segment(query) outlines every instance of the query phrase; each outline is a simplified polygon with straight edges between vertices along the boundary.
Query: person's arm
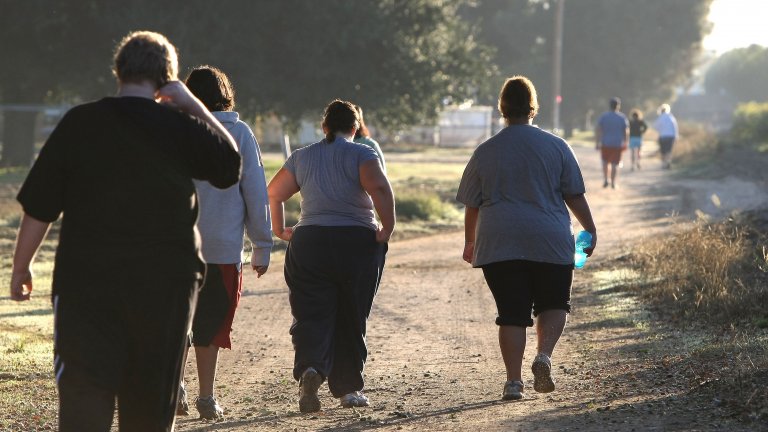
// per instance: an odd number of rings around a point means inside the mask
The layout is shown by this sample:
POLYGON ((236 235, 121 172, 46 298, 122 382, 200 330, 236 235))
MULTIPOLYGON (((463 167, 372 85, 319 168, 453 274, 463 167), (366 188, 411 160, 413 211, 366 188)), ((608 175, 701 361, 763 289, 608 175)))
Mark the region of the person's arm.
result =
POLYGON ((282 167, 275 175, 270 182, 267 188, 271 215, 272 232, 279 238, 286 241, 290 241, 294 230, 290 227, 285 228, 284 207, 284 202, 286 201, 296 193, 300 191, 294 174, 282 167))
POLYGON ((597 243, 597 239, 596 228, 592 217, 590 208, 584 194, 579 194, 577 195, 564 196, 564 201, 581 225, 583 229, 592 235, 592 242, 589 248, 584 249, 587 256, 591 256, 597 243))
POLYGON ((238 148, 235 141, 227 129, 216 119, 199 99, 193 95, 183 82, 179 81, 171 81, 159 89, 157 94, 160 101, 162 103, 174 106, 181 111, 198 118, 202 120, 226 139, 233 149, 238 150, 238 148))
POLYGON ((252 244, 251 259, 251 268, 258 273, 258 278, 267 271, 269 266, 271 249, 273 245, 268 196, 264 170, 257 142, 249 130, 244 136, 241 145, 241 151, 243 166, 240 184, 240 191, 243 198, 246 210, 245 222, 247 235, 252 244))
POLYGON ((381 222, 381 227, 377 230, 376 239, 379 242, 388 242, 390 239, 395 227, 395 216, 394 193, 378 159, 372 159, 361 164, 359 170, 361 184, 363 188, 371 197, 375 209, 381 222))
POLYGON ((10 291, 11 300, 19 301, 29 300, 33 288, 32 275, 30 267, 38 250, 50 227, 50 223, 37 220, 25 213, 22 218, 18 232, 15 250, 13 258, 13 264, 10 291))
POLYGON ((596 124, 594 135, 595 133, 595 149, 598 150, 601 148, 602 136, 602 129, 599 123, 599 121, 597 125, 596 124))
POLYGON ((465 235, 465 244, 462 258, 468 263, 472 264, 477 220, 479 212, 479 208, 466 206, 465 211, 464 227, 465 235))
POLYGON ((625 128, 624 140, 622 144, 622 148, 625 149, 628 147, 630 130, 628 124, 625 128))

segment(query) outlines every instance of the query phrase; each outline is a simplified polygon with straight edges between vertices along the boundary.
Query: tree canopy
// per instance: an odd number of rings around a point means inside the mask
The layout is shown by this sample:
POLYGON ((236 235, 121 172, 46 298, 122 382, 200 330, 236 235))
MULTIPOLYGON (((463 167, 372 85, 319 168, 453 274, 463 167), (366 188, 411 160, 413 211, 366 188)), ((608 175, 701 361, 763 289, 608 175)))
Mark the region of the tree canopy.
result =
POLYGON ((729 51, 720 56, 710 67, 705 76, 705 88, 707 93, 718 94, 724 93, 734 97, 738 102, 768 102, 768 84, 766 84, 766 75, 768 71, 768 47, 753 45, 748 47, 729 51))
MULTIPOLYGON (((607 109, 608 98, 615 96, 622 97, 624 107, 654 104, 670 97, 674 88, 686 80, 695 66, 701 51, 701 41, 710 29, 706 19, 711 0, 647 0, 640 2, 628 2, 612 0, 565 0, 562 72, 562 119, 571 127, 583 124, 586 113, 607 109)), ((532 79, 537 88, 541 105, 540 118, 548 123, 553 101, 551 62, 553 47, 555 0, 478 0, 462 10, 468 18, 480 21, 480 40, 496 48, 495 62, 503 75, 523 74, 532 79)))

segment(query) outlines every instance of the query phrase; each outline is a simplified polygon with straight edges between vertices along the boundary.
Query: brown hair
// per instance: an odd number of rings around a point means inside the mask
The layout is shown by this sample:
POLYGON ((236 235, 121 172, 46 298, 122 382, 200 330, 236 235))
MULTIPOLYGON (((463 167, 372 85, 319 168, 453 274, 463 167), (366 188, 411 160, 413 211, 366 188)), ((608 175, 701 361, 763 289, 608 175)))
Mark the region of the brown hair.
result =
POLYGON ((150 81, 158 88, 173 80, 177 80, 178 68, 178 60, 176 48, 170 43, 166 37, 159 33, 147 31, 136 31, 125 36, 117 46, 114 57, 113 72, 120 82, 131 83, 139 83, 143 81, 150 81))
POLYGON ((635 115, 638 120, 642 120, 643 119, 643 115, 641 111, 637 109, 632 109, 630 113, 631 117, 635 117, 635 115))
POLYGON ((355 138, 366 137, 370 137, 370 133, 364 121, 363 110, 359 105, 355 105, 355 108, 359 116, 359 120, 360 124, 355 134, 355 138))
POLYGON ((349 102, 336 99, 327 106, 324 111, 322 125, 327 129, 326 136, 327 143, 332 143, 335 139, 336 133, 340 132, 347 133, 353 128, 358 129, 360 126, 360 118, 358 113, 353 104, 349 102))
POLYGON ((212 66, 205 65, 195 67, 189 74, 185 82, 190 91, 211 111, 232 111, 235 105, 234 96, 234 90, 226 74, 217 68, 212 66))
POLYGON ((498 108, 504 118, 508 121, 514 118, 526 118, 531 119, 536 116, 539 108, 536 91, 534 85, 528 78, 518 75, 507 79, 501 89, 498 101, 498 108))

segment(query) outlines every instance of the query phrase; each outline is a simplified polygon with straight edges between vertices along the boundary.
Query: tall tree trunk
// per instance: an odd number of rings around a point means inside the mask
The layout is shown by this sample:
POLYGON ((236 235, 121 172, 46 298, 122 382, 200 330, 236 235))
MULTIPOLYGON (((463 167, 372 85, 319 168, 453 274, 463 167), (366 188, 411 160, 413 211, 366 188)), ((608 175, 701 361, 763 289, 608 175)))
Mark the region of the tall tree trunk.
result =
POLYGON ((7 167, 10 166, 31 166, 34 153, 36 120, 39 113, 36 111, 4 111, 4 124, 2 140, 2 153, 0 157, 0 165, 7 167))

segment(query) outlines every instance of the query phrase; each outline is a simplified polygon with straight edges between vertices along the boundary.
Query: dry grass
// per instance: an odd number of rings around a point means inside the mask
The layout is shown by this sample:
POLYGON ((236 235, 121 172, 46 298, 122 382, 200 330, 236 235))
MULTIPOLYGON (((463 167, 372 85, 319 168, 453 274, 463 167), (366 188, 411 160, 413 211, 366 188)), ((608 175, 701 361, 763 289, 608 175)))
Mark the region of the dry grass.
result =
POLYGON ((628 284, 676 329, 684 329, 696 343, 687 356, 690 368, 695 369, 701 378, 697 392, 713 401, 716 405, 729 407, 734 414, 749 422, 765 422, 768 418, 768 267, 768 211, 752 212, 718 223, 697 222, 691 229, 678 232, 671 237, 646 244, 632 254, 630 261, 641 277, 628 284))

